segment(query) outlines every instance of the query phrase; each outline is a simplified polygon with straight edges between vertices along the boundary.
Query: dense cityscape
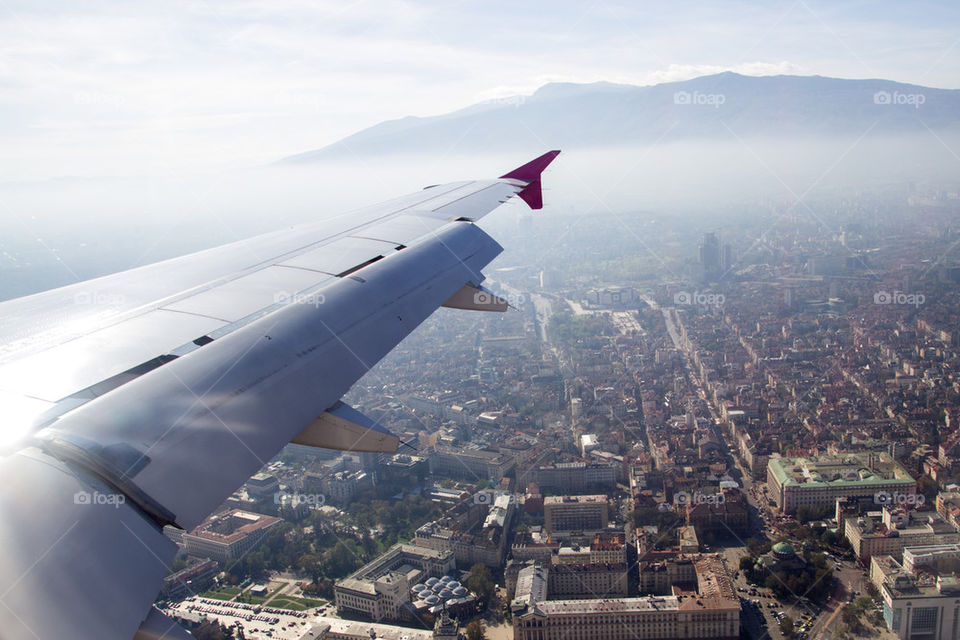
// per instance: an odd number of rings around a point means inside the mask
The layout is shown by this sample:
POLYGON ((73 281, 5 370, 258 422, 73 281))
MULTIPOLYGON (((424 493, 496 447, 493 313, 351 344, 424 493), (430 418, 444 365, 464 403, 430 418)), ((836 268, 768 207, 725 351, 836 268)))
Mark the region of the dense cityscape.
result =
POLYGON ((909 184, 873 192, 824 194, 804 212, 771 201, 751 205, 747 222, 718 230, 674 223, 665 215, 594 216, 589 226, 520 214, 508 223, 507 252, 491 273, 491 288, 513 306, 506 314, 439 311, 363 378, 345 399, 401 437, 397 454, 347 453, 290 445, 193 532, 168 531, 182 549, 159 602, 165 611, 203 637, 353 638, 679 638, 954 637, 960 621, 954 602, 960 593, 960 405, 956 233, 948 222, 960 209, 955 186, 909 184))
POLYGON ((960 640, 960 2, 833 0, 454 2, 439 0, 177 0, 155 3, 7 0, 0 17, 0 640, 960 640))

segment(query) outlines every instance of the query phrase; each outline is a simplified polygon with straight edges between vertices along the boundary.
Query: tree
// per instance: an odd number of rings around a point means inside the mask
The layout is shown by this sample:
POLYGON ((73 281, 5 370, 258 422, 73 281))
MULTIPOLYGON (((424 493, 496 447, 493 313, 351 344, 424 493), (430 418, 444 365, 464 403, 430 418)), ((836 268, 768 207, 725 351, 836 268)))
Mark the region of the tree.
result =
POLYGON ((859 617, 859 613, 854 605, 850 604, 846 604, 841 613, 841 620, 849 629, 855 633, 858 631, 861 625, 859 617))
POLYGON ((374 540, 370 534, 369 529, 364 531, 361 541, 361 545, 367 557, 372 557, 378 554, 379 549, 376 540, 374 540))
POLYGON ((788 590, 781 580, 780 576, 771 572, 766 578, 764 582, 764 585, 766 589, 773 591, 779 595, 780 589, 788 590))
POLYGON ((934 504, 939 488, 938 483, 927 475, 921 475, 917 481, 917 493, 924 495, 926 504, 934 504))
POLYGON ((209 621, 203 621, 197 628, 192 631, 192 635, 198 640, 225 640, 233 637, 232 632, 218 623, 209 621))
POLYGON ((324 561, 326 569, 326 575, 336 578, 344 577, 352 571, 362 563, 355 550, 356 544, 351 540, 349 541, 339 540, 333 548, 325 554, 324 561))
POLYGON ((750 570, 754 567, 755 560, 752 556, 744 556, 740 558, 739 565, 739 570, 745 572, 750 570))
MULTIPOLYGON (((829 516, 831 508, 826 505, 818 507, 814 506, 802 505, 797 509, 796 516, 797 520, 802 524, 815 520, 819 520, 829 516)), ((807 537, 805 536, 797 536, 800 537, 807 537)))
POLYGON ((785 615, 779 623, 779 627, 784 636, 788 638, 792 638, 794 634, 795 627, 794 626, 794 620, 789 615, 785 615))
POLYGON ((821 539, 823 543, 828 546, 833 546, 837 544, 839 540, 839 534, 831 529, 824 529, 821 539))
POLYGON ((310 576, 311 580, 315 581, 322 575, 321 566, 321 558, 313 554, 305 554, 300 557, 297 562, 298 569, 303 573, 310 576))
POLYGON ((483 621, 479 619, 475 619, 468 624, 465 629, 467 640, 486 640, 486 629, 483 621))
POLYGON ((495 587, 488 567, 481 563, 476 563, 471 568, 469 576, 467 579, 467 586, 471 591, 477 595, 479 600, 485 606, 489 603, 494 593, 495 587))
POLYGON ((751 555, 757 557, 768 552, 772 546, 769 540, 765 540, 761 541, 755 538, 749 538, 747 541, 747 546, 751 555))
POLYGON ((250 575, 254 580, 258 580, 266 576, 266 565, 263 554, 259 552, 252 552, 246 556, 240 564, 245 570, 246 574, 250 575))

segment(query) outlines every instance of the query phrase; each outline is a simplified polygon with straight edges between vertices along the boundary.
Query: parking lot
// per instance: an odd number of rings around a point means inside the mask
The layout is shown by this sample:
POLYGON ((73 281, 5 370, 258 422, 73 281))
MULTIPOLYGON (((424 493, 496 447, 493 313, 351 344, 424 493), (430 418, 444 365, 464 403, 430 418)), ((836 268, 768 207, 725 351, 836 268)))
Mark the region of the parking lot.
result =
POLYGON ((749 585, 743 575, 732 567, 734 578, 734 586, 741 601, 744 624, 752 637, 757 638, 769 637, 778 640, 783 640, 784 637, 779 628, 780 620, 787 615, 794 620, 798 638, 802 640, 808 635, 820 612, 820 608, 813 603, 803 600, 791 603, 782 602, 766 588, 749 585))

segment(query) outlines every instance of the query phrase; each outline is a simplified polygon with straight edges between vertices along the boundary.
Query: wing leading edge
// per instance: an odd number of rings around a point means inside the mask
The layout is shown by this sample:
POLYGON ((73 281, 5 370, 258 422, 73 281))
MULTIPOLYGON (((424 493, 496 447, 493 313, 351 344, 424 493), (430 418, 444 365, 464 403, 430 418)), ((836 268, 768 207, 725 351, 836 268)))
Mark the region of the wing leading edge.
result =
POLYGON ((325 285, 435 234, 452 219, 477 220, 529 186, 527 181, 516 179, 466 181, 441 185, 334 218, 260 236, 186 256, 11 301, 0 302, 0 402, 5 410, 5 421, 0 432, 0 446, 38 429, 77 407, 153 369, 235 331, 284 306, 311 295, 325 285))
MULTIPOLYGON (((277 241, 287 250, 260 257, 261 268, 292 260, 325 265, 335 253, 323 254, 329 238, 366 238, 380 245, 354 241, 347 260, 360 262, 337 273, 316 270, 323 277, 280 302, 266 306, 237 326, 197 342, 155 366, 112 385, 101 384, 100 392, 65 406, 54 398, 42 400, 61 409, 20 450, 0 456, 0 476, 18 480, 0 484, 0 519, 0 538, 8 552, 0 556, 0 628, 13 637, 130 638, 137 632, 160 638, 166 622, 150 605, 176 549, 160 532, 165 524, 191 530, 289 441, 362 450, 396 449, 396 437, 338 400, 357 380, 441 305, 484 310, 503 310, 495 297, 468 294, 481 291, 482 271, 503 249, 473 222, 515 194, 535 208, 542 206, 540 174, 559 152, 550 152, 496 180, 434 187, 429 198, 414 193, 399 204, 368 211, 362 224, 347 224, 347 231, 296 241, 277 241)), ((220 303, 238 308, 230 296, 214 295, 201 300, 168 291, 163 306, 175 299, 208 309, 220 303)), ((236 281, 228 274, 212 279, 205 266, 205 283, 188 290, 199 294, 236 281)), ((119 321, 163 308, 142 300, 140 305, 118 311, 119 321)), ((26 350, 56 361, 48 351, 73 341, 46 336, 46 348, 26 350)), ((259 272, 230 257, 230 268, 246 274, 259 272)), ((17 339, 35 345, 22 329, 30 322, 22 316, 17 339)), ((0 399, 18 395, 0 387, 0 399)))

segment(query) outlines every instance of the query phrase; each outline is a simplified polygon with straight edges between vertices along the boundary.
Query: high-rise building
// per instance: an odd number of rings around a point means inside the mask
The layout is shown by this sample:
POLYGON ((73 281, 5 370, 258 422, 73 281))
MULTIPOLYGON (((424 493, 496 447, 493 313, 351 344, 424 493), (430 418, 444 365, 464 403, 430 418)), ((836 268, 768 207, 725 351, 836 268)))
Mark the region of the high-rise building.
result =
POLYGON ((721 269, 721 252, 719 239, 715 233, 711 232, 703 235, 698 248, 698 260, 706 279, 711 279, 720 275, 721 269))
POLYGON ((537 475, 538 485, 541 490, 547 493, 564 494, 570 494, 583 493, 587 491, 611 491, 615 489, 617 479, 616 468, 612 463, 566 462, 540 466, 537 475))
POLYGON ((727 274, 733 267, 733 263, 734 263, 732 247, 729 243, 722 244, 721 257, 721 266, 722 274, 727 274))
POLYGON ((607 499, 605 495, 578 495, 574 496, 553 496, 544 498, 545 527, 552 535, 559 532, 580 531, 598 531, 607 527, 609 517, 607 499))

